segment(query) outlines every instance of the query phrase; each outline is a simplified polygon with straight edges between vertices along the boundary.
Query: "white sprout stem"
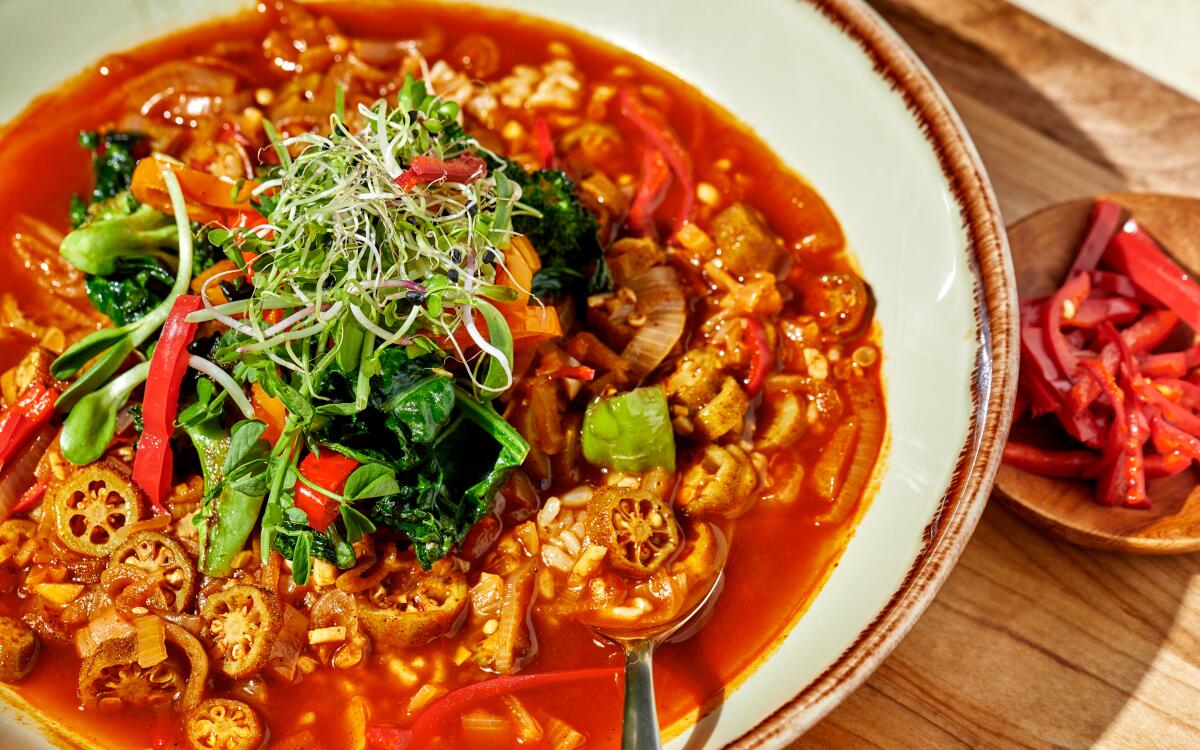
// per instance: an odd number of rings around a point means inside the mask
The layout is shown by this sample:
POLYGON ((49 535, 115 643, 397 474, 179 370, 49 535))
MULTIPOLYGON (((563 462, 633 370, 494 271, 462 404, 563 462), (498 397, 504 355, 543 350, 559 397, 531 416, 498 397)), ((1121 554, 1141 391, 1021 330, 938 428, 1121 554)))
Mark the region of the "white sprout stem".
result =
MULTIPOLYGON (((206 296, 206 308, 186 315, 185 320, 190 323, 201 323, 214 320, 216 315, 232 315, 246 312, 251 304, 251 300, 246 299, 229 302, 213 306, 206 296)), ((264 310, 294 308, 300 300, 284 298, 278 298, 271 301, 264 302, 259 306, 264 310)))
POLYGON ((253 419, 255 415, 253 406, 242 389, 232 377, 224 370, 213 362, 192 354, 188 359, 188 365, 212 379, 226 391, 231 399, 247 419, 253 419))
POLYGON ((484 391, 499 393, 505 391, 512 385, 513 379, 511 365, 503 352, 489 343, 480 333, 475 325, 473 311, 468 310, 467 314, 463 316, 463 322, 474 343, 484 352, 490 356, 495 357, 500 363, 506 378, 505 384, 500 388, 490 387, 482 384, 478 386, 484 391))
POLYGON ((309 327, 275 335, 271 338, 260 342, 238 346, 237 352, 243 353, 269 350, 278 345, 291 341, 302 339, 320 333, 327 327, 325 322, 320 322, 309 327))
POLYGON ((174 217, 177 225, 179 250, 179 269, 169 295, 172 298, 185 293, 191 280, 193 261, 193 241, 190 220, 187 214, 186 202, 181 187, 173 170, 165 164, 162 168, 162 176, 172 203, 174 217))
POLYGON ((162 169, 162 175, 170 197, 177 227, 179 250, 179 264, 172 287, 167 297, 149 314, 138 322, 132 333, 131 338, 135 346, 140 346, 163 325, 173 305, 173 301, 186 292, 192 276, 193 254, 193 243, 190 223, 182 190, 174 173, 169 167, 164 165, 162 169))
POLYGON ((307 317, 314 312, 316 308, 313 303, 301 308, 278 323, 265 330, 263 334, 264 339, 268 339, 286 330, 294 324, 307 317))
POLYGON ((384 339, 380 347, 397 343, 405 340, 405 335, 411 328, 421 311, 420 307, 414 306, 401 326, 390 336, 384 339))
POLYGON ((372 333, 382 340, 387 340, 391 338, 394 333, 382 328, 370 320, 365 314, 359 306, 355 305, 349 305, 350 309, 354 317, 364 328, 372 333))
POLYGON ((253 338, 258 339, 260 335, 252 327, 225 314, 215 312, 215 308, 210 308, 211 319, 221 323, 230 328, 253 338))

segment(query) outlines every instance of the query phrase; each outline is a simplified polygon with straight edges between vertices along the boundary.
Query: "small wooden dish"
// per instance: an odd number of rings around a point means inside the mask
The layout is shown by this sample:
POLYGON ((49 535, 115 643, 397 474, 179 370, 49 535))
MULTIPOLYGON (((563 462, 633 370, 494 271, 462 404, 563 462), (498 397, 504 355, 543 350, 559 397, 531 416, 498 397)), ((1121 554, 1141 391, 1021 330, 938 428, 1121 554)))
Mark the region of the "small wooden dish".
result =
MULTIPOLYGON (((995 489, 1019 515, 1079 545, 1116 551, 1155 554, 1185 553, 1200 550, 1200 472, 1195 467, 1175 476, 1152 481, 1147 489, 1153 507, 1146 511, 1099 506, 1093 499, 1095 482, 1041 477, 1003 464, 998 474, 995 489)), ((1050 293, 1061 284, 1085 230, 1094 199, 1083 199, 1048 207, 1017 222, 1008 231, 1020 298, 1050 293)), ((1149 232, 1159 240, 1176 261, 1194 276, 1200 267, 1200 199, 1157 194, 1121 193, 1105 195, 1122 205, 1149 232)))

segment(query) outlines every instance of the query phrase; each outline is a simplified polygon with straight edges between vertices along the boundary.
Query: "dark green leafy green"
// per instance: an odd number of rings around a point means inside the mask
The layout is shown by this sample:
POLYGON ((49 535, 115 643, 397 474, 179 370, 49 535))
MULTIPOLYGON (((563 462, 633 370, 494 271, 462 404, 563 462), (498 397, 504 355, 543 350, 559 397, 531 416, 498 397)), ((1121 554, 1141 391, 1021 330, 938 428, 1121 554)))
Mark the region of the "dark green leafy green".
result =
POLYGON ((93 306, 118 326, 139 320, 161 303, 171 289, 174 274, 154 258, 143 256, 121 259, 113 273, 106 276, 91 275, 85 281, 85 290, 93 306))
POLYGON ((455 402, 453 380, 445 371, 433 366, 437 362, 433 358, 411 359, 402 351, 393 347, 382 351, 379 358, 380 372, 373 380, 368 404, 386 415, 384 424, 401 439, 424 445, 431 442, 448 421, 455 402))
POLYGON ((456 388, 455 418, 439 435, 419 469, 401 478, 399 493, 377 500, 369 514, 376 524, 400 530, 412 541, 418 561, 426 567, 447 554, 452 547, 463 539, 473 524, 490 511, 494 495, 511 470, 523 462, 529 447, 520 434, 489 405, 456 388))
POLYGON ((348 478, 343 489, 343 503, 349 503, 391 495, 399 492, 400 488, 397 482, 395 471, 384 465, 371 463, 359 466, 348 478))
POLYGON ((73 227, 79 227, 88 217, 89 205, 109 199, 128 189, 145 136, 138 133, 112 131, 103 134, 93 131, 81 131, 78 137, 79 144, 92 152, 92 166, 95 180, 93 188, 87 200, 77 195, 72 198, 70 214, 73 227))

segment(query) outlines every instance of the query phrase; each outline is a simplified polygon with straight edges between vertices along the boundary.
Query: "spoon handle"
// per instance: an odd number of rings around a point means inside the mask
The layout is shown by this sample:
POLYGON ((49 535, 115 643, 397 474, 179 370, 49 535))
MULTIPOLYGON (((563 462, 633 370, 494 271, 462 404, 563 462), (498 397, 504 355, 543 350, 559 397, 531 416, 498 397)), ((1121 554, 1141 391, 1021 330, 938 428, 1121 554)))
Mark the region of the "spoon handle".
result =
POLYGON ((654 644, 648 639, 628 647, 626 651, 624 716, 622 731, 622 750, 662 750, 655 700, 652 667, 654 644))

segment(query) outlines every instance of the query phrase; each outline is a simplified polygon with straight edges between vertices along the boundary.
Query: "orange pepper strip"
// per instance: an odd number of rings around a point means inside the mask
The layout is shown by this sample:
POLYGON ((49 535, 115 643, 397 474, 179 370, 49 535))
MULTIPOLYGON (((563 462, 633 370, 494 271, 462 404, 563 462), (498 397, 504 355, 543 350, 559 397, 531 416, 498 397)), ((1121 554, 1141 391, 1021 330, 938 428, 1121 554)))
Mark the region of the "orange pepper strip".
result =
POLYGON ((131 190, 137 200, 170 215, 173 210, 162 173, 163 166, 169 167, 178 179, 187 204, 189 218, 200 223, 216 223, 231 227, 242 226, 256 226, 266 222, 250 202, 251 193, 260 184, 254 181, 245 181, 234 196, 235 183, 217 177, 206 172, 153 157, 140 160, 132 177, 131 190))
POLYGON ((562 336, 562 331, 558 315, 553 307, 543 307, 536 305, 527 305, 518 312, 512 313, 505 311, 505 317, 513 337, 514 349, 521 349, 539 344, 544 341, 562 336))
POLYGON ((256 417, 267 425, 263 437, 274 447, 282 433, 286 420, 286 411, 284 405, 280 399, 269 395, 255 382, 251 387, 251 399, 256 417))
MULTIPOLYGON (((206 291, 204 286, 214 277, 220 274, 229 274, 234 271, 238 271, 237 267, 231 260, 225 259, 217 262, 202 272, 193 279, 190 286, 193 293, 205 295, 211 304, 218 305, 229 301, 217 283, 209 284, 206 291)), ((240 274, 248 278, 248 274, 242 273, 240 274)))

